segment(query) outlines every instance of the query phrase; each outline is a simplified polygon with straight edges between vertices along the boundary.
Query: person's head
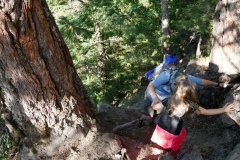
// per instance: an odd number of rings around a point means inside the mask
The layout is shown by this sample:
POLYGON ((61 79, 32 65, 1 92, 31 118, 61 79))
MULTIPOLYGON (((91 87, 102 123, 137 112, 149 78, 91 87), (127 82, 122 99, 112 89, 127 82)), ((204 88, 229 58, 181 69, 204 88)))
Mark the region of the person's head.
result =
POLYGON ((177 82, 177 86, 174 94, 180 98, 182 98, 184 100, 189 100, 195 102, 196 102, 196 87, 195 83, 194 83, 187 79, 182 79, 177 82))
POLYGON ((177 57, 173 55, 167 54, 165 57, 164 61, 162 62, 163 66, 162 65, 162 70, 170 68, 176 68, 175 63, 177 61, 177 57))
POLYGON ((169 99, 169 106, 171 107, 170 109, 173 115, 178 115, 176 116, 182 117, 188 110, 190 106, 189 107, 189 103, 185 103, 188 101, 195 102, 193 103, 197 102, 196 93, 195 95, 196 90, 196 86, 195 83, 192 82, 187 79, 181 79, 181 80, 177 82, 177 85, 175 90, 173 94, 169 99))
POLYGON ((178 83, 182 80, 184 79, 188 79, 188 78, 187 74, 181 71, 176 71, 178 72, 174 75, 174 79, 172 84, 171 85, 172 92, 173 90, 174 92, 176 88, 178 83))

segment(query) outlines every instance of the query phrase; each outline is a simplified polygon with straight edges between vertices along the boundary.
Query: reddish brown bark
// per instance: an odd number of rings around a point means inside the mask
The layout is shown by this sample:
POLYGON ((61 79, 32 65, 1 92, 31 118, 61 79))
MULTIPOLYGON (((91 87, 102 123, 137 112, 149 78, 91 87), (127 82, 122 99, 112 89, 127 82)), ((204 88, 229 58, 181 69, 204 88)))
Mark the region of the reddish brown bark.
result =
POLYGON ((54 19, 45 2, 41 0, 23 1, 16 0, 2 2, 4 7, 0 10, 0 86, 2 106, 0 106, 2 111, 11 114, 12 118, 8 118, 15 121, 18 127, 23 131, 26 136, 31 136, 35 137, 42 136, 48 136, 52 137, 64 134, 64 128, 68 127, 85 134, 92 125, 91 119, 94 115, 91 102, 88 97, 85 89, 75 70, 69 51, 55 23, 54 19))

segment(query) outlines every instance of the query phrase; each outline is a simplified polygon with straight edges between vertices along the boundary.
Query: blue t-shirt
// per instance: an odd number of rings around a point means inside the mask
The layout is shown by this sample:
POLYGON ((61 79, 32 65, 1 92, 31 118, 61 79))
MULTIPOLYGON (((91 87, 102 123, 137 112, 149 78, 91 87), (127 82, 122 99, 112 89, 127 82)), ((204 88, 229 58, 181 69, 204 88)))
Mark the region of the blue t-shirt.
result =
MULTIPOLYGON (((162 100, 166 98, 170 95, 172 90, 171 89, 171 84, 173 83, 174 77, 178 70, 174 70, 173 69, 172 74, 170 77, 171 71, 172 70, 166 70, 162 72, 151 82, 155 87, 155 91, 157 94, 160 100, 162 100)), ((187 74, 189 80, 197 84, 198 85, 202 83, 202 79, 191 75, 187 74)), ((147 90, 147 94, 148 98, 152 101, 153 100, 147 90)))

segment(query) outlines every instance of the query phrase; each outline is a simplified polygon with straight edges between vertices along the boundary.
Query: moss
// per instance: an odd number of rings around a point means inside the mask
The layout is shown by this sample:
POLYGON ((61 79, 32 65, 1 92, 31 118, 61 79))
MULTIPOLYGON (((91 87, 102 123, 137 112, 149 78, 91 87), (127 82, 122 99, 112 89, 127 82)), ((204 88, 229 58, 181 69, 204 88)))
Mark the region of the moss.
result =
POLYGON ((0 159, 5 159, 7 155, 10 148, 13 147, 13 143, 14 143, 13 139, 9 132, 8 128, 6 127, 5 122, 1 117, 0 119, 0 159))

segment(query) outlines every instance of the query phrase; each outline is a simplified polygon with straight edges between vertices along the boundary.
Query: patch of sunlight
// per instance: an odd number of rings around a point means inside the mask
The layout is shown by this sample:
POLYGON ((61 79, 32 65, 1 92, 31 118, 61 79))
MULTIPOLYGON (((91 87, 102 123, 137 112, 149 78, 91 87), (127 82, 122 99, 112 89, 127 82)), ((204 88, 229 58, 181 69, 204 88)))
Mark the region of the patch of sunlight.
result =
POLYGON ((139 3, 143 5, 145 7, 149 7, 150 5, 150 4, 149 0, 139 0, 139 3))

